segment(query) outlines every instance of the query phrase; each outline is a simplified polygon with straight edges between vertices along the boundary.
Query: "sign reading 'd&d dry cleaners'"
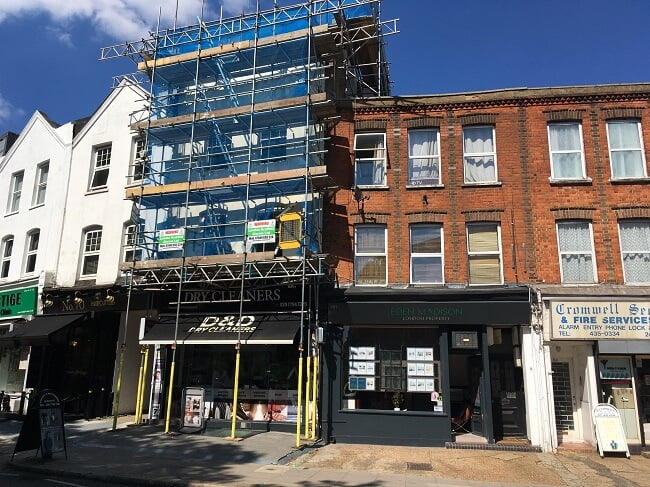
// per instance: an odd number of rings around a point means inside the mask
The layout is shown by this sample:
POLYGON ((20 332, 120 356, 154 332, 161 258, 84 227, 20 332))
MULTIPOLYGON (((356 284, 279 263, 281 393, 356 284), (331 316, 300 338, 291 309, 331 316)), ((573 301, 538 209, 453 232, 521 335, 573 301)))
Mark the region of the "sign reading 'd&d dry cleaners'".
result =
POLYGON ((11 318, 21 316, 32 315, 36 314, 37 292, 37 287, 30 287, 0 292, 0 318, 11 318))
POLYGON ((551 301, 552 339, 583 340, 621 339, 625 340, 650 339, 650 301, 551 301))

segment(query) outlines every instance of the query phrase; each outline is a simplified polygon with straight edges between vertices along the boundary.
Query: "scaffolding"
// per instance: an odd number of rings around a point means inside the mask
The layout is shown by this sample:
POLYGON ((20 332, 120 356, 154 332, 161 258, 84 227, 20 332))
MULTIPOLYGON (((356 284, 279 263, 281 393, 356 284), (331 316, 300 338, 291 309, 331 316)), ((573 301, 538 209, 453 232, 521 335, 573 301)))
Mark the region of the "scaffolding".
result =
MULTIPOLYGON (((176 322, 182 311, 181 289, 189 285, 239 288, 239 318, 245 311, 245 289, 273 285, 301 286, 299 365, 299 392, 302 385, 302 360, 304 347, 308 354, 307 378, 315 380, 311 393, 307 387, 306 404, 316 400, 316 349, 310 337, 318 321, 318 290, 322 280, 329 275, 329 258, 322 250, 323 201, 337 188, 326 167, 327 137, 325 125, 337 115, 337 102, 355 97, 388 95, 390 86, 383 42, 384 35, 397 33, 396 21, 380 21, 381 0, 316 0, 297 5, 261 11, 258 6, 254 13, 208 22, 201 17, 197 25, 159 30, 149 39, 102 48, 101 59, 128 56, 137 63, 138 73, 116 77, 116 84, 124 77, 134 82, 150 81, 146 112, 134 114, 130 126, 144 142, 135 158, 131 172, 140 171, 140 186, 127 188, 126 197, 134 202, 133 226, 128 237, 133 261, 121 264, 130 293, 135 289, 178 290, 176 322), (314 354, 314 374, 309 368, 314 354)), ((238 372, 241 344, 238 339, 236 368, 238 372)), ((114 414, 120 409, 118 389, 114 414)), ((315 412, 308 413, 315 424, 315 412)), ((308 420, 304 432, 309 437, 308 420)))

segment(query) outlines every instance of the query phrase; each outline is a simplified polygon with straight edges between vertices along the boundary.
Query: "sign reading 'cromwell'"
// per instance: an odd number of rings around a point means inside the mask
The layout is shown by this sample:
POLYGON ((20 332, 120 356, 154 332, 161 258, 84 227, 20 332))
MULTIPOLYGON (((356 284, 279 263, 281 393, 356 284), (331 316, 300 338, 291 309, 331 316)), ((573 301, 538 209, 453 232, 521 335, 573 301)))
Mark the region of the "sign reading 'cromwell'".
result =
POLYGON ((650 339, 650 302, 641 302, 619 301, 603 302, 553 301, 551 305, 552 335, 553 339, 581 340, 626 339, 650 339))

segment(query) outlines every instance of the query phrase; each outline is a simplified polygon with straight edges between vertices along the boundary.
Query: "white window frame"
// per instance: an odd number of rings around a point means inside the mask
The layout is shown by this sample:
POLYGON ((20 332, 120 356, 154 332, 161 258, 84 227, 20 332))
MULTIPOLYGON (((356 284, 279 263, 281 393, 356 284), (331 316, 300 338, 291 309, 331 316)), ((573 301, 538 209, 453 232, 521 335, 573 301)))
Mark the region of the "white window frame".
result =
POLYGON ((142 137, 138 137, 133 139, 132 151, 133 150, 132 162, 130 170, 130 183, 138 183, 142 181, 145 175, 146 167, 147 153, 146 140, 142 137))
POLYGON ((641 155, 641 159, 643 175, 638 178, 644 178, 648 177, 647 165, 643 140, 643 134, 640 120, 628 119, 619 119, 617 120, 608 120, 606 124, 610 164, 611 176, 613 180, 639 179, 635 178, 616 176, 614 173, 614 167, 612 155, 612 152, 623 151, 633 151, 631 150, 639 151, 641 155), (640 146, 636 148, 624 148, 612 149, 611 146, 609 129, 611 124, 620 124, 623 123, 636 124, 638 132, 640 146))
MULTIPOLYGON (((354 147, 355 159, 355 168, 354 172, 355 180, 355 186, 362 188, 373 187, 386 187, 387 169, 387 160, 386 137, 386 133, 359 133, 355 134, 355 143, 354 147), (382 164, 382 179, 381 183, 361 184, 358 181, 358 171, 359 163, 365 164, 379 162, 379 160, 382 164), (357 152, 357 145, 359 138, 369 137, 372 136, 376 137, 380 136, 384 147, 374 150, 383 152, 382 157, 358 157, 357 152)), ((374 149, 359 149, 359 151, 370 151, 374 149)))
POLYGON ((426 186, 429 185, 442 185, 441 172, 440 143, 440 130, 437 128, 427 128, 425 129, 412 129, 408 131, 408 142, 407 140, 408 148, 408 185, 426 186), (418 132, 435 132, 436 136, 436 149, 435 153, 430 155, 414 156, 411 152, 411 135, 418 132), (411 176, 413 169, 413 164, 415 160, 427 160, 432 163, 437 169, 438 174, 437 181, 421 183, 421 179, 412 179, 411 176))
POLYGON ((40 229, 34 229, 29 231, 26 235, 25 246, 24 267, 23 267, 25 275, 33 274, 37 268, 38 251, 40 240, 40 229), (31 260, 33 263, 33 268, 29 270, 31 260), (33 245, 35 240, 35 246, 33 245))
POLYGON ((551 180, 583 180, 587 179, 584 147, 584 140, 583 136, 582 123, 578 122, 553 122, 547 124, 547 131, 549 152, 551 171, 551 180), (555 126, 561 126, 559 125, 572 126, 577 126, 579 134, 580 146, 579 150, 581 163, 581 172, 580 176, 563 178, 555 174, 554 154, 573 154, 578 152, 578 150, 553 150, 551 140, 551 128, 555 126))
POLYGON ((94 226, 86 228, 83 232, 81 245, 82 247, 81 257, 80 278, 91 278, 96 276, 98 272, 92 273, 83 273, 86 266, 86 260, 89 258, 97 258, 97 270, 99 270, 99 260, 101 249, 101 242, 103 234, 103 228, 100 226, 94 226), (89 240, 93 238, 93 242, 89 240))
POLYGON ((562 283, 573 284, 582 284, 597 283, 598 281, 597 265, 594 245, 593 230, 593 226, 591 221, 577 220, 568 220, 564 221, 560 221, 556 222, 556 234, 560 273, 562 283), (559 237, 560 233, 560 226, 566 224, 575 224, 578 223, 583 223, 588 225, 590 237, 591 248, 589 252, 579 252, 580 255, 591 255, 592 267, 593 281, 585 282, 587 281, 566 281, 564 274, 564 270, 562 262, 562 255, 576 255, 578 253, 574 251, 562 251, 560 245, 560 241, 559 237))
POLYGON ((409 241, 410 263, 410 284, 444 284, 445 280, 444 278, 445 274, 444 255, 444 236, 443 225, 438 223, 418 223, 409 225, 409 241), (413 252, 413 243, 412 232, 415 227, 435 227, 440 229, 440 253, 430 252, 413 252), (414 281, 414 258, 428 258, 440 258, 441 264, 441 279, 438 281, 414 281))
POLYGON ((110 169, 110 165, 112 157, 112 144, 105 144, 94 147, 93 152, 93 164, 90 181, 89 190, 92 191, 105 188, 107 187, 108 178, 110 169), (106 171, 106 182, 103 184, 95 184, 95 180, 98 175, 106 171), (109 151, 107 156, 105 151, 109 151))
POLYGON ((49 161, 44 161, 37 166, 36 177, 35 177, 33 194, 32 199, 32 207, 40 206, 45 204, 45 200, 47 189, 47 183, 49 175, 49 161), (47 172, 44 180, 42 180, 43 174, 47 169, 47 172))
POLYGON ((0 279, 4 279, 8 278, 10 272, 11 266, 11 260, 15 241, 13 235, 6 235, 0 242, 0 279), (6 273, 4 276, 5 269, 6 267, 6 273))
POLYGON ((504 280, 502 243, 501 238, 501 226, 499 222, 485 221, 483 222, 472 222, 466 224, 466 229, 467 267, 467 274, 468 284, 471 286, 499 285, 503 284, 504 280), (480 257, 482 256, 498 256, 499 266, 499 273, 500 277, 499 282, 489 283, 472 283, 471 281, 470 262, 473 257, 480 257), (498 250, 494 251, 470 251, 470 228, 477 227, 480 226, 492 226, 496 227, 498 250))
POLYGON ((133 251, 136 255, 140 252, 140 257, 135 259, 137 261, 141 260, 142 248, 139 248, 136 242, 136 237, 140 241, 141 236, 136 233, 137 226, 141 226, 141 224, 137 225, 131 222, 124 225, 122 262, 132 262, 134 258, 127 258, 127 254, 133 251))
POLYGON ((12 174, 11 179, 9 194, 7 204, 6 213, 9 214, 17 213, 20 208, 20 202, 23 188, 24 184, 24 171, 18 171, 12 174))
POLYGON ((463 151, 463 164, 464 184, 474 185, 491 184, 499 183, 497 153, 496 140, 496 129, 495 125, 484 124, 486 125, 472 125, 464 126, 462 132, 462 138, 461 142, 463 151), (476 157, 488 157, 492 155, 494 162, 494 180, 484 181, 468 181, 467 176, 467 168, 466 159, 476 157), (465 152, 465 130, 479 129, 480 128, 490 128, 492 131, 492 136, 493 152, 465 152))
POLYGON ((621 258, 621 262, 624 278, 624 282, 627 284, 646 284, 650 283, 650 273, 646 281, 629 281, 629 280, 625 272, 624 256, 627 254, 644 253, 650 253, 650 248, 646 249, 637 249, 624 251, 622 238, 621 225, 627 223, 644 223, 650 226, 650 219, 625 219, 618 222, 619 239, 620 247, 621 258))
POLYGON ((373 287, 385 287, 388 282, 388 257, 387 226, 383 224, 360 224, 354 226, 354 279, 355 285, 373 287), (357 257, 384 257, 385 261, 385 274, 386 278, 384 283, 358 283, 358 272, 357 257), (382 228, 384 232, 384 252, 360 252, 357 250, 358 238, 358 230, 364 228, 382 228))

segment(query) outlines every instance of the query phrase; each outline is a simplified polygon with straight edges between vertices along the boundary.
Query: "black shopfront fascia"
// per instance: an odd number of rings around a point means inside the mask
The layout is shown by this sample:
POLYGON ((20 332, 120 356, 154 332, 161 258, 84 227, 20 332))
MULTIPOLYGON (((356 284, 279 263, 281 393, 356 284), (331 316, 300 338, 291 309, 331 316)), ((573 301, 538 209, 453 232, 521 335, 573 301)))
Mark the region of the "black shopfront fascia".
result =
POLYGON ((481 383, 483 434, 490 443, 494 441, 491 400, 487 331, 488 326, 508 327, 530 323, 529 289, 525 287, 469 288, 463 290, 431 288, 390 289, 382 288, 352 288, 336 291, 330 295, 324 348, 322 421, 323 434, 328 440, 356 443, 433 446, 442 446, 451 439, 449 404, 446 400, 443 414, 424 411, 350 410, 342 408, 344 371, 348 361, 343 355, 350 328, 363 327, 369 331, 388 327, 423 328, 437 328, 440 332, 441 387, 444 397, 449 398, 449 356, 452 331, 475 331, 478 336, 478 350, 482 356, 483 368, 481 383))

